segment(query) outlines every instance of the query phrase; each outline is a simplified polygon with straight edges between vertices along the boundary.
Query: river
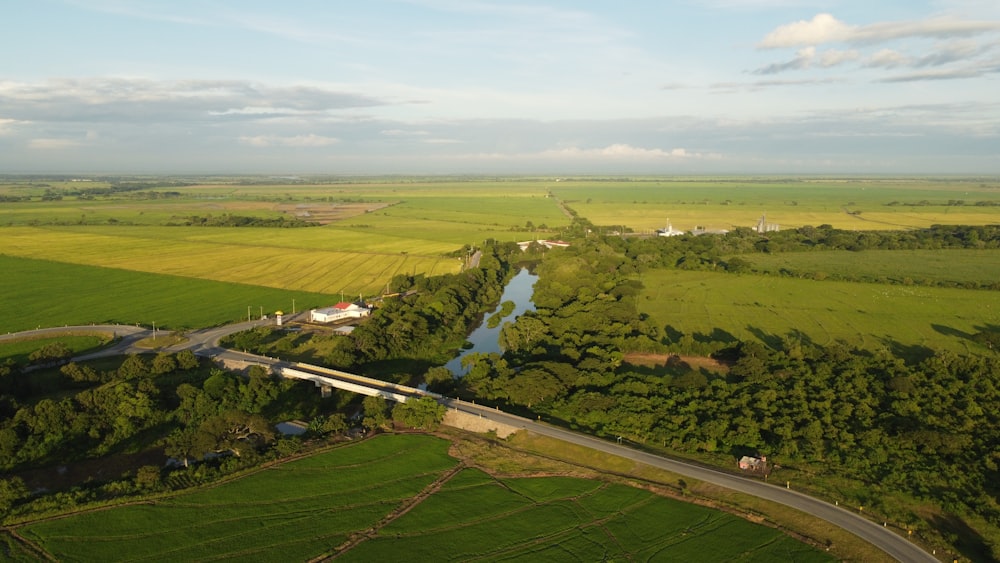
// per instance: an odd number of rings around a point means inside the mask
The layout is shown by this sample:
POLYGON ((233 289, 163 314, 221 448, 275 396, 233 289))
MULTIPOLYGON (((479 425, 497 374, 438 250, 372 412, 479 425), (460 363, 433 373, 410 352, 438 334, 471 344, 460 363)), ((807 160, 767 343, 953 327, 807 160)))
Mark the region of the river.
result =
POLYGON ((512 321, 518 316, 524 313, 535 309, 532 299, 534 283, 538 280, 538 276, 529 272, 526 268, 522 268, 507 284, 497 307, 485 316, 482 323, 466 339, 474 345, 470 348, 464 349, 460 354, 445 365, 452 373, 458 376, 464 375, 468 371, 461 364, 462 358, 471 353, 501 353, 499 342, 500 331, 504 323, 512 321), (501 309, 501 303, 511 300, 515 305, 513 312, 494 328, 487 327, 487 319, 501 309))

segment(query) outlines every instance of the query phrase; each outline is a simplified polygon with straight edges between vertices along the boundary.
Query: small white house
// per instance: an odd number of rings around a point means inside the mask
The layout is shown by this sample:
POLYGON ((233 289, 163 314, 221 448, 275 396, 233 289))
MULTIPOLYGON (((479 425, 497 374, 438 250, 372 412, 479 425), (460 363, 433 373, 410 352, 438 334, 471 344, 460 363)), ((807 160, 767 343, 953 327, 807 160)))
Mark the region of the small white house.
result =
POLYGON ((310 319, 312 322, 327 323, 345 319, 368 317, 372 310, 354 303, 344 302, 340 302, 333 306, 324 308, 314 309, 310 311, 310 319))

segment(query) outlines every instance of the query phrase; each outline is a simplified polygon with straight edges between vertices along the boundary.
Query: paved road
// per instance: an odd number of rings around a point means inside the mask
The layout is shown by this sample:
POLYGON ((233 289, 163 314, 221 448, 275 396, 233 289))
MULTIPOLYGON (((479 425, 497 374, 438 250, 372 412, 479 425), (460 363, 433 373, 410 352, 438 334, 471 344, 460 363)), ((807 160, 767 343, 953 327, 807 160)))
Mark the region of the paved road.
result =
POLYGON ((934 562, 939 560, 907 539, 850 511, 792 490, 751 479, 665 458, 575 432, 455 399, 441 400, 446 406, 543 435, 643 463, 687 477, 693 478, 788 506, 820 518, 848 531, 878 547, 897 560, 907 562, 934 562))
MULTIPOLYGON (((658 456, 557 427, 455 399, 444 398, 440 400, 446 406, 543 435, 643 463, 678 474, 786 505, 829 522, 850 532, 881 549, 897 560, 907 562, 934 562, 938 560, 907 539, 850 511, 786 488, 658 456)), ((188 341, 169 347, 168 351, 193 350, 197 355, 246 360, 272 365, 280 363, 279 360, 222 348, 218 344, 220 339, 229 334, 272 323, 268 320, 239 323, 187 333, 188 341)), ((90 326, 43 329, 0 336, 0 340, 54 334, 71 330, 86 330, 110 332, 122 338, 114 346, 91 355, 73 359, 85 359, 119 354, 150 352, 149 350, 135 347, 135 342, 153 335, 151 330, 125 325, 95 325, 90 326)))

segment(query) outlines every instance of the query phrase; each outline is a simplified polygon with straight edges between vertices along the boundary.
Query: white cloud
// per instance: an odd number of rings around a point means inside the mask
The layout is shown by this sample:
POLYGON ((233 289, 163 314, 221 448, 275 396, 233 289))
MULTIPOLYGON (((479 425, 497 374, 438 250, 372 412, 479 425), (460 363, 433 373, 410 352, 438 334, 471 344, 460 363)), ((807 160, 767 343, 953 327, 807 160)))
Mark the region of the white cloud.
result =
POLYGON ((37 138, 33 139, 30 139, 27 144, 28 148, 38 150, 59 150, 78 147, 82 145, 80 141, 62 138, 37 138))
POLYGON ((831 49, 821 53, 819 57, 819 63, 822 67, 826 68, 838 65, 847 62, 856 60, 860 58, 859 52, 855 50, 842 51, 831 49))
POLYGON ((867 58, 864 64, 869 67, 884 68, 893 68, 910 64, 910 58, 893 49, 885 48, 876 52, 867 58))
POLYGON ((766 75, 792 70, 800 70, 807 69, 816 65, 825 68, 836 66, 843 63, 860 59, 860 55, 856 50, 842 51, 833 49, 817 53, 816 47, 810 46, 800 49, 794 59, 781 63, 774 63, 753 71, 753 74, 766 75))
POLYGON ((984 33, 1000 31, 1000 21, 980 20, 964 20, 951 17, 939 17, 913 21, 881 22, 864 26, 849 25, 839 20, 829 13, 819 13, 810 20, 803 20, 780 26, 765 36, 757 47, 766 49, 811 46, 827 43, 877 43, 897 39, 917 37, 930 38, 967 37, 984 33))
POLYGON ((430 135, 430 132, 422 130, 389 129, 379 132, 383 135, 391 137, 404 137, 425 136, 430 135))
POLYGON ((336 138, 312 134, 307 135, 285 136, 262 135, 254 136, 243 136, 239 138, 240 143, 256 147, 267 147, 278 146, 308 148, 329 146, 341 142, 336 138))
POLYGON ((0 118, 0 135, 3 135, 13 133, 14 129, 19 126, 29 125, 32 122, 14 119, 10 119, 0 118))
POLYGON ((334 111, 378 106, 386 104, 367 95, 341 91, 332 87, 311 85, 274 86, 242 80, 154 80, 112 77, 91 77, 67 79, 55 78, 37 82, 0 81, 0 103, 9 117, 29 120, 70 121, 176 122, 185 119, 201 119, 206 115, 229 119, 257 119, 280 115, 324 115, 334 111))
POLYGON ((538 158, 604 159, 613 160, 633 160, 637 161, 718 158, 719 154, 706 154, 688 151, 684 148, 675 148, 667 150, 656 148, 650 148, 636 147, 628 144, 618 143, 601 148, 585 149, 577 147, 547 150, 536 154, 538 158))
POLYGON ((822 12, 809 21, 802 20, 781 26, 770 33, 757 45, 762 48, 776 48, 814 45, 831 42, 847 41, 852 35, 856 29, 838 20, 830 14, 822 12))

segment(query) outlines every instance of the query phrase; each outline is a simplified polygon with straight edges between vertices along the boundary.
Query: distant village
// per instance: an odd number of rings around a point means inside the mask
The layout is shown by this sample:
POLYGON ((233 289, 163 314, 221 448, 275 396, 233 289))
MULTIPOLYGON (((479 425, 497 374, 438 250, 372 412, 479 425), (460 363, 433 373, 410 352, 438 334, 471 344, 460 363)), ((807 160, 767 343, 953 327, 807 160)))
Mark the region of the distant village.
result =
MULTIPOLYGON (((669 220, 665 228, 656 230, 657 236, 669 237, 690 234, 695 236, 706 235, 723 235, 729 232, 727 229, 708 229, 701 226, 697 226, 693 229, 689 231, 682 231, 673 228, 669 220)), ((773 223, 767 223, 766 214, 763 214, 753 228, 753 230, 760 234, 780 231, 780 225, 773 223)))

